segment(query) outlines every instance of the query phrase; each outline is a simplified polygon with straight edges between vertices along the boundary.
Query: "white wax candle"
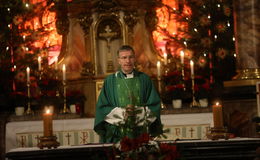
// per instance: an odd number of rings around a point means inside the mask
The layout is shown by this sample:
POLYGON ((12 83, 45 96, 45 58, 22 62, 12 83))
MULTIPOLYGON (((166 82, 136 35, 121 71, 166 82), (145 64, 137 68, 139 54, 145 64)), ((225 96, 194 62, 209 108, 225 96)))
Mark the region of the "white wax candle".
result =
POLYGON ((40 72, 41 68, 41 57, 39 55, 38 60, 38 69, 40 72))
POLYGON ((160 77, 161 75, 161 65, 160 61, 157 61, 157 76, 160 77))
POLYGON ((66 67, 64 63, 62 67, 63 77, 63 81, 67 80, 66 79, 66 67))
POLYGON ((190 61, 190 65, 191 71, 191 75, 194 75, 194 63, 191 59, 190 61))
POLYGON ((54 63, 55 67, 55 70, 58 70, 58 59, 59 58, 55 57, 55 63, 54 61, 55 65, 54 63))
POLYGON ((165 53, 163 54, 164 60, 164 64, 167 65, 167 54, 165 53))
POLYGON ((27 78, 27 83, 30 83, 30 68, 28 67, 26 68, 27 78))
POLYGON ((184 64, 184 51, 180 51, 181 64, 184 64))

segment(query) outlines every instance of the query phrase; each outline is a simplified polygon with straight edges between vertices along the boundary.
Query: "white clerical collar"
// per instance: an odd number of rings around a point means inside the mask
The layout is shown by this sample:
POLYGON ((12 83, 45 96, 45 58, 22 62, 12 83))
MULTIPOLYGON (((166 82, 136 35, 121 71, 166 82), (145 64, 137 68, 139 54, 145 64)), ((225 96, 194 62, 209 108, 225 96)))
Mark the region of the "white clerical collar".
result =
POLYGON ((122 78, 124 77, 126 79, 135 77, 134 76, 134 71, 128 74, 124 74, 123 72, 118 71, 116 72, 116 76, 117 78, 119 74, 122 78))
POLYGON ((134 72, 132 72, 128 74, 125 74, 125 78, 127 79, 128 78, 133 78, 134 76, 134 72))

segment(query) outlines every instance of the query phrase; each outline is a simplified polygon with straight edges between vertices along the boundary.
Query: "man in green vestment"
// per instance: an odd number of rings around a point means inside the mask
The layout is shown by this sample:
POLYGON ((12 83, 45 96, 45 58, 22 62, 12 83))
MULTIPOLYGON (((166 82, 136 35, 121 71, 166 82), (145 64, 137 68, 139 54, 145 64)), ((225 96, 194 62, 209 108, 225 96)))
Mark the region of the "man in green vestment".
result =
POLYGON ((160 116, 160 98, 149 76, 142 72, 140 72, 134 69, 134 65, 136 60, 135 55, 133 48, 127 45, 123 45, 118 51, 118 62, 120 66, 120 70, 115 73, 110 75, 105 79, 103 87, 100 93, 96 107, 96 115, 95 119, 94 130, 99 134, 101 143, 114 143, 120 141, 120 131, 118 125, 120 123, 127 113, 128 108, 129 104, 136 106, 146 106, 145 113, 152 114, 155 116, 149 119, 151 122, 148 128, 150 136, 154 136, 159 135, 162 131, 160 116), (123 117, 121 119, 115 117, 123 117))

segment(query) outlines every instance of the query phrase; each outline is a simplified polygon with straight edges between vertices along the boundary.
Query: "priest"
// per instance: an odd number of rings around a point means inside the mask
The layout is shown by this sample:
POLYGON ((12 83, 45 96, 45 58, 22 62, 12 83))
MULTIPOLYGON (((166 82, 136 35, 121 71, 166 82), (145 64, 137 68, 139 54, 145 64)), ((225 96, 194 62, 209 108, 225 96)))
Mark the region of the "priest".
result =
MULTIPOLYGON (((151 136, 155 136, 162 133, 162 127, 160 117, 160 98, 149 76, 142 72, 135 70, 134 67, 136 60, 134 51, 132 47, 127 45, 124 45, 118 50, 117 55, 118 61, 120 68, 116 73, 110 75, 105 79, 103 87, 100 93, 96 107, 96 113, 94 127, 95 132, 97 132, 100 137, 100 143, 115 143, 119 141, 122 136, 120 131, 119 124, 129 116, 127 111, 131 110, 132 106, 142 108, 142 111, 136 116, 144 116, 149 117, 149 126, 147 126, 147 130, 151 136)), ((144 124, 139 124, 140 126, 144 124)))

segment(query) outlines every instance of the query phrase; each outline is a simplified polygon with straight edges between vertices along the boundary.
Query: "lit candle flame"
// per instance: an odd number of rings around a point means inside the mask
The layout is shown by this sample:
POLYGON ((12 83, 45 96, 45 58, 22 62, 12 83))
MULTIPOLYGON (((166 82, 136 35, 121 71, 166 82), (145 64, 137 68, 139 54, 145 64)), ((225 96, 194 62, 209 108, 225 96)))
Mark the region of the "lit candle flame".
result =
POLYGON ((46 112, 46 114, 50 114, 50 109, 47 109, 46 112))
POLYGON ((219 102, 216 102, 217 107, 219 104, 219 102))

